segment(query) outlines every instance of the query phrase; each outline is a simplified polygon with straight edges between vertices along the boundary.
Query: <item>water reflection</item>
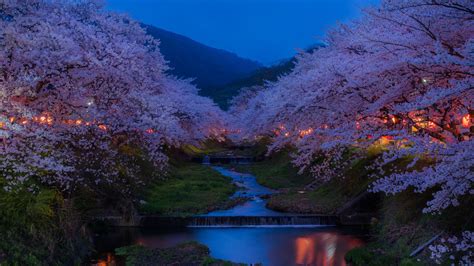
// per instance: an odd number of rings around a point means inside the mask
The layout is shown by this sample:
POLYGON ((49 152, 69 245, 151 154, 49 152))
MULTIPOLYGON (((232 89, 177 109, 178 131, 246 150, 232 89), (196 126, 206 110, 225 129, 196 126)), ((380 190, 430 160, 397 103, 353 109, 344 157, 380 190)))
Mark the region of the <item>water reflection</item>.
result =
POLYGON ((113 266, 117 265, 117 259, 113 252, 109 252, 105 254, 95 263, 92 265, 99 266, 113 266))
MULTIPOLYGON (((247 264, 263 263, 263 265, 281 266, 299 265, 338 266, 346 265, 344 259, 346 252, 353 248, 363 245, 363 240, 359 237, 365 233, 360 231, 330 227, 308 228, 242 228, 187 228, 164 231, 140 228, 116 228, 106 234, 99 235, 94 239, 96 249, 101 256, 100 265, 114 265, 116 260, 112 255, 115 248, 135 244, 139 244, 153 248, 168 248, 187 241, 197 241, 209 247, 212 257, 247 264)), ((212 167, 222 174, 231 177, 236 184, 244 188, 236 193, 234 197, 246 196, 252 199, 247 202, 228 210, 210 212, 207 216, 266 216, 289 215, 270 210, 265 207, 265 200, 259 197, 275 192, 258 184, 254 176, 247 174, 243 174, 221 167, 212 167)))
MULTIPOLYGON (((346 252, 353 248, 363 245, 363 240, 357 236, 361 233, 353 230, 330 228, 230 228, 209 229, 203 228, 188 229, 171 232, 152 231, 135 228, 122 228, 108 234, 100 236, 96 239, 98 251, 105 255, 111 252, 117 247, 133 244, 140 244, 154 248, 164 248, 173 246, 186 241, 197 241, 208 246, 213 257, 243 263, 262 263, 266 265, 297 265, 340 266, 345 265, 344 256, 346 252)), ((103 261, 110 260, 105 256, 103 261)))
POLYGON ((295 247, 296 251, 295 264, 300 265, 337 266, 342 266, 346 265, 344 258, 345 254, 351 249, 363 245, 363 242, 359 239, 336 234, 323 232, 324 233, 315 233, 302 237, 298 237, 295 241, 295 247))

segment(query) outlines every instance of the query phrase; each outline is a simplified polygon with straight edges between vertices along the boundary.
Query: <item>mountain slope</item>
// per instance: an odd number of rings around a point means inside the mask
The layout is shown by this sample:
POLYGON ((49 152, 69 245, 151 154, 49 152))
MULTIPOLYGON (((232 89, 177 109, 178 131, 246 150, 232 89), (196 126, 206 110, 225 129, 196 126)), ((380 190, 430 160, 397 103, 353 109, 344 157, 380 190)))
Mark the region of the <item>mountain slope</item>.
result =
MULTIPOLYGON (((240 93, 243 88, 250 87, 257 85, 264 85, 268 81, 277 81, 280 76, 290 73, 293 69, 297 60, 295 56, 291 58, 283 61, 278 64, 268 67, 263 67, 254 72, 253 74, 242 79, 233 81, 222 86, 216 87, 204 88, 201 93, 203 95, 211 98, 223 109, 227 109, 229 106, 229 101, 240 93)), ((316 44, 304 50, 310 53, 324 46, 323 44, 316 44)))
POLYGON ((213 87, 218 87, 236 80, 241 79, 250 75, 262 66, 259 63, 251 60, 242 58, 233 53, 227 51, 206 46, 187 37, 174 33, 149 25, 143 25, 149 34, 155 38, 159 39, 161 43, 160 50, 172 69, 170 73, 176 76, 184 78, 195 78, 194 82, 200 89, 207 89, 213 87))
POLYGON ((229 106, 229 101, 235 96, 239 94, 242 88, 255 86, 256 85, 264 85, 266 81, 275 81, 282 75, 289 73, 293 68, 296 61, 294 57, 288 60, 276 65, 269 67, 263 67, 259 69, 249 76, 239 80, 233 81, 229 83, 222 86, 205 88, 201 92, 202 96, 207 96, 213 99, 222 109, 226 110, 229 106))

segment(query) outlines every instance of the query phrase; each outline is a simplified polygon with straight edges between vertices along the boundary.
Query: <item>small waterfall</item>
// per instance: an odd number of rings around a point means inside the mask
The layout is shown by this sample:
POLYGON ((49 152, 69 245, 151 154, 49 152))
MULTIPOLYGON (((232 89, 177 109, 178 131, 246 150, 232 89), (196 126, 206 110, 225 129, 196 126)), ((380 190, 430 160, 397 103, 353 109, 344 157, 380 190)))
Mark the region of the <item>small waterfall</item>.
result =
POLYGON ((326 216, 320 215, 322 216, 198 216, 189 218, 187 223, 188 227, 304 227, 327 226, 337 225, 337 216, 326 216))
POLYGON ((206 155, 202 160, 202 164, 205 165, 209 165, 211 164, 210 159, 210 157, 206 155))
POLYGON ((151 215, 149 216, 138 216, 133 225, 129 223, 124 223, 122 217, 116 216, 96 217, 97 220, 113 226, 134 226, 154 228, 172 228, 195 227, 282 227, 309 227, 330 226, 334 226, 340 223, 338 216, 312 215, 290 216, 204 216, 182 217, 168 217, 151 215))

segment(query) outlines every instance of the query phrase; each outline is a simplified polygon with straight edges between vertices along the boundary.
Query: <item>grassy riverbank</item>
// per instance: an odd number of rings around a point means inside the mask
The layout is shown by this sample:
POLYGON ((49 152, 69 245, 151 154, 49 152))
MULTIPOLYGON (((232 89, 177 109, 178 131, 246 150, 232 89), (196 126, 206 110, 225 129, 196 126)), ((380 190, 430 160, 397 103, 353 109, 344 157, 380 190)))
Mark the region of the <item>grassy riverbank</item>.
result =
MULTIPOLYGON (((289 212, 327 214, 334 214, 347 202, 366 190, 371 180, 369 176, 370 170, 365 169, 375 158, 375 156, 369 156, 355 161, 342 171, 342 175, 336 178, 332 178, 329 182, 316 183, 313 189, 305 191, 301 191, 302 187, 290 188, 282 193, 276 195, 271 198, 268 203, 268 207, 276 210, 289 212)), ((308 180, 314 181, 313 178, 307 176, 308 180)))
POLYGON ((171 248, 161 249, 151 249, 141 246, 130 246, 116 249, 117 255, 125 257, 127 266, 152 265, 196 265, 219 266, 224 266, 245 265, 217 259, 211 257, 209 248, 196 242, 187 242, 171 248))
POLYGON ((144 199, 146 203, 141 206, 141 210, 145 213, 149 214, 172 215, 182 216, 205 213, 215 209, 226 207, 233 202, 229 202, 229 197, 236 191, 237 187, 232 184, 231 178, 223 176, 208 166, 186 162, 181 162, 173 164, 167 177, 162 180, 154 181, 146 190, 144 199))

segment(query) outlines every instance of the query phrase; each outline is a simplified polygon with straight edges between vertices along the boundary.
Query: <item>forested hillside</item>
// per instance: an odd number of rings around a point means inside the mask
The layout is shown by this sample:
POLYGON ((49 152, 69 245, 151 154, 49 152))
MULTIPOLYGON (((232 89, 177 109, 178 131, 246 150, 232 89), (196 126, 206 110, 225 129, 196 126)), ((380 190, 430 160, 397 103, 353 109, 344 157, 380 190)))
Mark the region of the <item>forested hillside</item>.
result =
POLYGON ((261 67, 260 63, 247 59, 242 58, 235 54, 224 50, 210 47, 184 36, 149 25, 144 25, 147 33, 160 41, 160 51, 168 62, 170 68, 169 73, 182 78, 195 78, 193 83, 202 89, 221 86, 230 82, 244 78, 250 75, 261 67))

